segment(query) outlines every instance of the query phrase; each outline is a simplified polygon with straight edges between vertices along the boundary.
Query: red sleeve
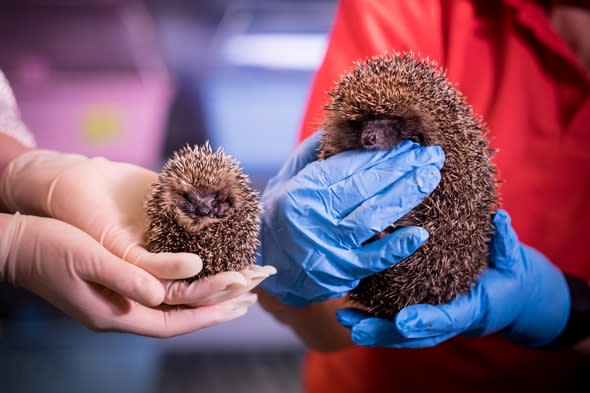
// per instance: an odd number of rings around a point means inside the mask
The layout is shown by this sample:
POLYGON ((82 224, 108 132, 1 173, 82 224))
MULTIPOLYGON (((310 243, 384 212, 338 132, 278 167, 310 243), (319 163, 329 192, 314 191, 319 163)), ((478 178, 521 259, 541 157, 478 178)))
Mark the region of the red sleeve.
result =
POLYGON ((299 135, 300 141, 321 127, 322 120, 324 115, 323 106, 329 98, 328 92, 342 73, 352 66, 352 61, 393 50, 410 50, 437 60, 441 59, 442 53, 441 0, 342 0, 338 7, 323 62, 314 77, 299 135))

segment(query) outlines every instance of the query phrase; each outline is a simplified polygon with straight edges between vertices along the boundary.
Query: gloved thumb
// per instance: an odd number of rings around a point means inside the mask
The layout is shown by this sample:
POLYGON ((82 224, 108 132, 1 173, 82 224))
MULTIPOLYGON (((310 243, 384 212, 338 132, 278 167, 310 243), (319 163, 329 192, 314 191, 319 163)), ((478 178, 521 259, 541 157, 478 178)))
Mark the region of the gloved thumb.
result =
POLYGON ((423 228, 415 226, 401 228, 382 238, 366 245, 355 251, 357 254, 357 260, 364 262, 355 264, 349 264, 347 270, 351 277, 362 278, 381 271, 395 265, 412 254, 425 243, 429 236, 428 232, 423 228))
POLYGON ((493 265, 500 270, 506 270, 511 269, 515 261, 518 260, 517 256, 519 244, 517 235, 511 225, 511 221, 510 217, 506 211, 500 208, 495 214, 493 218, 493 222, 495 227, 495 234, 491 242, 490 249, 490 258, 493 265))
POLYGON ((198 274, 202 269, 202 260, 198 255, 186 252, 180 253, 172 253, 168 252, 156 253, 151 253, 141 246, 136 244, 131 246, 123 255, 124 259, 141 268, 161 279, 183 279, 192 277, 198 274))
POLYGON ((90 264, 81 264, 78 268, 78 275, 83 279, 100 285, 110 289, 119 294, 146 306, 156 306, 163 303, 165 295, 165 291, 164 287, 160 281, 145 270, 115 256, 104 249, 100 247, 101 253, 95 257, 101 262, 90 264))

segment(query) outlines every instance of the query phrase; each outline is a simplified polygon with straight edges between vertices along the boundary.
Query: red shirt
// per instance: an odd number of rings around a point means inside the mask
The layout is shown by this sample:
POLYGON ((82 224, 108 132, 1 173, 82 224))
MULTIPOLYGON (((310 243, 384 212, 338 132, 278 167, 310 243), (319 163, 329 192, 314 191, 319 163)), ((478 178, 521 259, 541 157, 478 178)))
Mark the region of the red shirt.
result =
MULTIPOLYGON (((499 171, 503 207, 508 211, 521 241, 538 249, 563 270, 590 281, 590 77, 568 46, 552 28, 545 10, 536 2, 524 0, 487 1, 445 0, 344 0, 339 6, 324 61, 316 75, 302 127, 301 139, 307 136, 321 125, 327 94, 341 73, 350 67, 353 60, 393 50, 412 50, 435 60, 448 71, 447 75, 489 125, 493 146, 499 148, 495 161, 499 171)), ((332 354, 308 353, 304 370, 304 383, 307 393, 404 391, 470 392, 493 391, 513 392, 576 391, 571 387, 578 383, 583 391, 589 391, 590 360, 572 351, 545 351, 520 348, 494 336, 476 339, 456 338, 433 348, 414 350, 380 349, 356 347, 332 354)))

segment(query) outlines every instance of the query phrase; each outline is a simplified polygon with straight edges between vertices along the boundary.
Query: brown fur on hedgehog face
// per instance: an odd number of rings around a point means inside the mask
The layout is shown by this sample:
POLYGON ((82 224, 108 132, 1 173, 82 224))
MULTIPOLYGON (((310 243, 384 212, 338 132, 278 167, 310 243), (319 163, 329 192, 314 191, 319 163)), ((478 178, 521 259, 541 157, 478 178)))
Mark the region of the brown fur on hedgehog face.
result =
POLYGON ((205 145, 201 148, 193 151, 185 149, 174 155, 166 165, 159 179, 161 186, 161 203, 159 207, 167 214, 173 215, 181 226, 189 233, 196 233, 208 225, 221 219, 229 209, 239 210, 250 195, 250 191, 244 188, 240 181, 242 176, 239 167, 225 162, 228 157, 219 153, 213 154, 209 145, 205 145))
POLYGON ((491 216, 497 204, 495 169, 492 163, 483 125, 462 96, 446 78, 445 74, 432 62, 415 57, 412 53, 400 54, 395 53, 375 57, 358 63, 342 77, 330 94, 331 100, 326 107, 323 135, 318 153, 321 160, 345 150, 362 149, 371 150, 388 149, 407 139, 425 145, 440 145, 445 153, 445 164, 441 171, 441 181, 437 189, 418 206, 387 229, 366 240, 372 241, 402 226, 417 225, 424 227, 430 234, 429 240, 415 253, 400 263, 384 271, 366 278, 349 295, 350 299, 365 307, 378 316, 391 317, 404 306, 419 303, 441 304, 450 301, 458 295, 467 292, 487 265, 488 245, 491 231, 491 216))
POLYGON ((198 254, 203 261, 203 271, 195 278, 198 278, 228 270, 238 270, 254 262, 258 241, 260 207, 258 194, 252 187, 248 178, 239 166, 238 162, 220 150, 213 152, 208 143, 202 146, 186 147, 177 152, 166 163, 146 201, 146 213, 148 220, 148 228, 146 232, 146 241, 148 249, 153 252, 192 252, 198 254))

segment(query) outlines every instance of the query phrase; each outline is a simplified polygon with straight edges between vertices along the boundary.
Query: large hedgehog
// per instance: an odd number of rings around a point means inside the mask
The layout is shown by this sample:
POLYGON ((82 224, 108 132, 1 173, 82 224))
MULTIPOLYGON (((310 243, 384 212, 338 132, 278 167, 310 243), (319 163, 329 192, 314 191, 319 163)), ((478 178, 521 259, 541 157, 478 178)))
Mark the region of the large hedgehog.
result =
POLYGON ((203 261, 203 269, 193 280, 225 271, 239 270, 255 262, 255 253, 259 243, 260 217, 261 210, 258 192, 253 189, 249 179, 243 172, 238 162, 220 148, 215 153, 207 142, 201 146, 185 147, 176 152, 165 164, 145 203, 147 219, 146 243, 148 249, 153 252, 190 252, 198 254, 203 261))
POLYGON ((417 57, 412 53, 397 53, 393 52, 355 63, 351 70, 344 74, 330 93, 331 101, 327 104, 323 127, 325 131, 318 154, 321 160, 345 150, 358 149, 374 150, 391 148, 407 138, 422 145, 440 145, 444 151, 446 159, 441 172, 441 180, 434 192, 412 211, 381 233, 368 240, 372 241, 400 227, 415 225, 424 227, 430 234, 428 241, 415 253, 400 263, 384 271, 361 280, 360 285, 348 295, 351 300, 361 304, 377 316, 390 317, 406 305, 421 303, 442 304, 471 289, 478 277, 487 266, 488 256, 488 244, 492 230, 491 218, 497 202, 495 171, 483 123, 475 114, 466 100, 448 80, 444 72, 431 61, 417 57))

